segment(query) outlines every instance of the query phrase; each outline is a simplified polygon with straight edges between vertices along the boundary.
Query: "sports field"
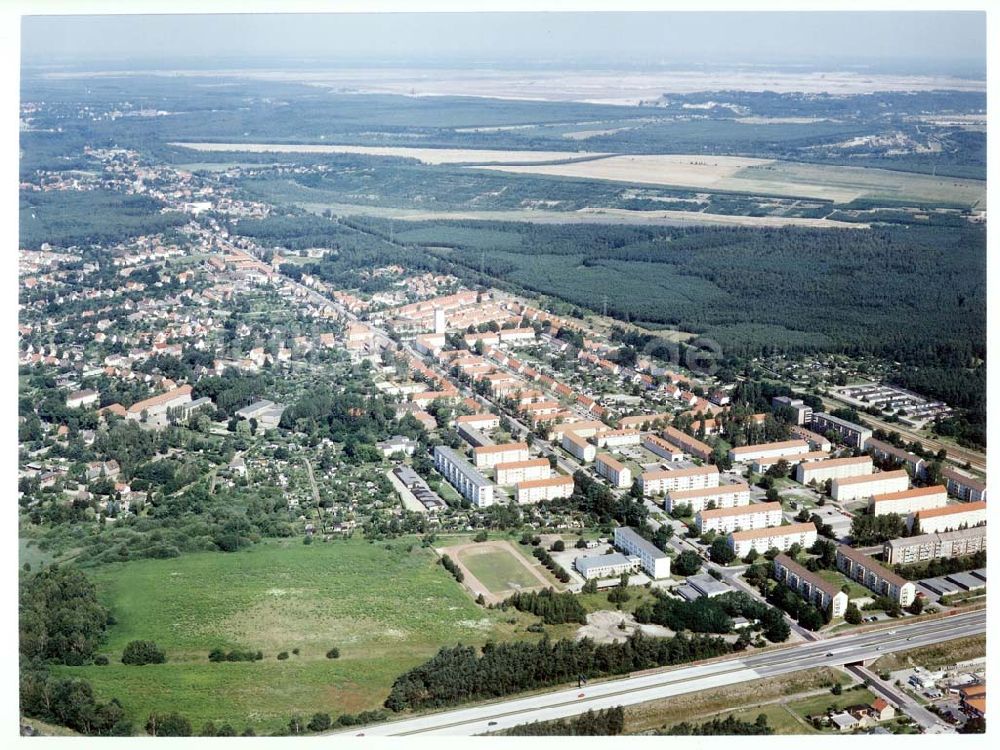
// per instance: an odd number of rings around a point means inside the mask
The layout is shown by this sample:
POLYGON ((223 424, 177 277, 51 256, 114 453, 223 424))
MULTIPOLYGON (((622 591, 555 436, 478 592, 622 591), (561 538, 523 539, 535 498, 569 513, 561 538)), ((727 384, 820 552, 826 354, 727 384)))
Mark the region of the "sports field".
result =
POLYGON ((308 716, 321 711, 335 716, 380 707, 395 677, 433 655, 442 646, 511 636, 510 614, 490 611, 477 606, 436 561, 436 555, 411 540, 372 544, 356 539, 305 546, 298 539, 263 544, 238 554, 198 553, 167 560, 145 560, 106 566, 88 572, 117 620, 102 651, 111 659, 109 666, 63 667, 58 671, 86 677, 102 698, 117 697, 140 728, 151 711, 180 711, 199 729, 205 721, 229 722, 240 731, 249 725, 259 733, 282 729, 294 713, 308 716), (132 667, 120 665, 121 648, 131 639, 152 639, 167 651, 167 664, 132 667), (265 658, 260 662, 209 663, 206 655, 214 648, 262 650, 265 658), (340 648, 339 660, 324 657, 331 646, 340 648), (290 653, 287 661, 275 659, 281 650, 290 653))
POLYGON ((509 552, 500 548, 490 548, 480 552, 473 548, 469 548, 459 556, 461 561, 479 581, 483 583, 493 594, 512 589, 530 588, 540 583, 524 565, 509 552))

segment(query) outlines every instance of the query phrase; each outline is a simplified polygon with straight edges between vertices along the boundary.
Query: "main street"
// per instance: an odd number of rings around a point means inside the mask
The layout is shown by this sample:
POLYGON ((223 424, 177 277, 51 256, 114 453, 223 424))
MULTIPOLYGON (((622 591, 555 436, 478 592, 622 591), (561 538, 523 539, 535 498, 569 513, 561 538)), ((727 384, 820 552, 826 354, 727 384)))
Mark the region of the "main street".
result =
POLYGON ((403 719, 337 733, 370 736, 446 735, 470 736, 498 731, 529 722, 553 720, 577 715, 586 711, 638 704, 648 701, 820 667, 837 667, 875 659, 884 654, 906 650, 985 632, 986 614, 982 610, 973 612, 860 633, 853 633, 817 642, 807 642, 750 655, 593 683, 582 688, 565 689, 403 719))

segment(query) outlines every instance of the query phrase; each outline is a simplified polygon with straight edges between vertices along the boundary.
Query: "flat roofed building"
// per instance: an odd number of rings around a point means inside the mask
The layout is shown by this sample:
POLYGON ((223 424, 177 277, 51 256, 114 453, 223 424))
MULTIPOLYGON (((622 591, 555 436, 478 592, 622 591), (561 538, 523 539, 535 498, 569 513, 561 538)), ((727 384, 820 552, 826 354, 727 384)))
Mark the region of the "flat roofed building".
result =
POLYGON ((981 525, 964 529, 935 533, 924 533, 913 536, 890 540, 883 544, 883 557, 889 565, 905 565, 916 564, 938 559, 946 559, 971 555, 986 549, 986 525, 981 525))
POLYGON ((627 527, 616 527, 614 535, 614 545, 629 555, 638 557, 643 570, 654 579, 670 577, 670 558, 667 554, 645 539, 632 529, 627 527))
POLYGON ((510 485, 529 480, 549 478, 551 468, 548 458, 539 458, 521 461, 502 463, 495 466, 495 475, 496 483, 500 485, 510 485))
POLYGON ((744 558, 753 550, 761 554, 771 549, 786 551, 796 544, 804 548, 810 547, 816 542, 817 536, 815 524, 808 522, 775 527, 732 532, 728 536, 727 542, 738 558, 744 558))
POLYGON ((944 486, 937 486, 921 487, 874 495, 869 502, 869 510, 874 515, 884 515, 892 513, 904 516, 922 511, 938 508, 942 508, 948 504, 947 492, 944 486))
POLYGON ((126 420, 140 420, 144 414, 149 417, 157 416, 166 412, 168 409, 184 405, 192 401, 192 385, 184 385, 161 394, 138 402, 129 407, 126 413, 126 420))
POLYGON ((812 482, 821 483, 830 480, 859 476, 871 475, 874 470, 874 465, 870 456, 861 456, 822 460, 800 465, 796 468, 795 478, 800 484, 808 484, 812 482))
POLYGON ((945 532, 963 528, 975 527, 986 523, 987 517, 987 507, 985 502, 964 503, 918 511, 909 520, 911 528, 915 519, 921 533, 945 532))
POLYGON ((778 456, 787 456, 797 454, 803 454, 809 452, 809 444, 803 440, 789 440, 783 441, 744 446, 733 448, 729 451, 729 457, 732 462, 746 463, 757 459, 778 456))
POLYGON ((909 474, 904 470, 881 472, 866 476, 847 477, 832 480, 831 493, 834 500, 845 501, 871 497, 875 495, 899 492, 905 490, 909 487, 909 474))
POLYGON ((704 461, 708 461, 712 455, 712 448, 703 442, 673 427, 667 426, 661 433, 661 437, 680 448, 685 452, 704 461))
POLYGON ((596 457, 596 446, 574 432, 567 432, 562 436, 561 447, 580 461, 586 463, 594 461, 596 457))
POLYGON ((598 474, 605 478, 616 488, 625 488, 631 486, 632 482, 631 470, 626 466, 609 454, 603 453, 596 456, 595 468, 598 474))
POLYGON ((642 473, 641 480, 644 494, 651 495, 658 493, 714 487, 719 485, 720 474, 716 466, 704 466, 683 469, 661 470, 642 473))
POLYGON ((574 490, 574 482, 571 476, 561 475, 542 479, 530 480, 519 482, 516 487, 516 496, 518 504, 528 504, 571 496, 574 490))
POLYGON ((709 503, 714 503, 715 508, 728 508, 748 505, 750 501, 750 493, 748 484, 740 482, 732 484, 697 489, 669 491, 665 504, 666 511, 671 512, 679 506, 689 505, 694 514, 706 509, 709 503))
POLYGON ((810 426, 812 430, 822 434, 834 433, 840 436, 846 444, 861 449, 872 436, 872 430, 861 425, 825 413, 819 412, 812 415, 810 426))
POLYGON ((752 503, 751 504, 726 508, 707 509, 699 511, 695 514, 695 523, 701 535, 711 530, 723 535, 732 531, 765 528, 780 525, 782 521, 782 507, 780 502, 752 503))
POLYGON ((494 485, 490 482, 473 466, 465 458, 449 447, 440 445, 434 447, 434 459, 436 468, 456 489, 464 497, 477 507, 486 507, 492 505, 494 497, 494 485))
POLYGON ((843 617, 849 602, 848 597, 836 584, 827 581, 817 574, 810 571, 782 552, 774 558, 774 574, 776 579, 798 593, 821 611, 829 610, 831 618, 843 617))
POLYGON ((877 594, 890 597, 901 606, 909 606, 915 598, 915 585, 888 569, 872 558, 860 551, 843 545, 838 545, 836 555, 836 563, 839 570, 853 580, 860 583, 877 594))
POLYGON ((986 484, 977 479, 952 469, 943 469, 941 473, 949 493, 965 501, 986 501, 986 484))
POLYGON ((751 462, 751 470, 756 473, 765 473, 772 467, 782 461, 784 461, 792 467, 794 467, 801 463, 809 463, 826 460, 829 454, 823 451, 810 451, 810 452, 787 455, 782 455, 767 457, 756 459, 751 462))
POLYGON ((791 410, 795 418, 796 425, 808 424, 813 414, 813 409, 804 403, 802 399, 797 399, 786 396, 778 396, 772 398, 772 408, 776 410, 780 408, 791 410))
POLYGON ((683 460, 684 455, 683 451, 662 438, 652 434, 643 436, 641 445, 648 450, 658 456, 672 462, 683 460))
POLYGON ((473 451, 474 463, 477 468, 491 468, 500 463, 505 463, 529 460, 528 443, 519 442, 475 447, 473 451))
POLYGON ((641 566, 638 558, 630 559, 619 553, 609 554, 576 558, 574 565, 583 577, 587 580, 617 577, 625 573, 635 572, 641 566))

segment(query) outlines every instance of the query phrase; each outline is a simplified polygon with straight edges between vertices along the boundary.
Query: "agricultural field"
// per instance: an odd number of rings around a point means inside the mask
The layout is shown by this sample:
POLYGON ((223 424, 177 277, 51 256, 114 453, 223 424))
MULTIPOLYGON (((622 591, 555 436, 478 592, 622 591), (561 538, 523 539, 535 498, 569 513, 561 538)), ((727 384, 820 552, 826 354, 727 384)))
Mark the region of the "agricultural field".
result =
POLYGON ((442 646, 510 636, 515 628, 506 621, 517 615, 480 609, 437 562, 435 554, 411 541, 397 540, 387 545, 351 540, 305 545, 297 539, 267 542, 240 553, 197 553, 167 560, 147 560, 101 566, 90 572, 102 598, 117 619, 102 650, 112 663, 107 666, 60 667, 58 671, 87 678, 101 697, 117 697, 140 727, 151 711, 180 711, 198 728, 208 720, 252 727, 259 733, 282 729, 294 713, 329 712, 332 716, 379 708, 396 676, 433 655, 442 646), (133 667, 118 663, 123 646, 132 639, 152 639, 167 651, 167 664, 133 667), (263 651, 262 662, 209 663, 208 652, 215 648, 263 651), (339 660, 324 656, 332 646, 341 649, 339 660), (275 659, 282 650, 291 654, 285 661, 275 659))

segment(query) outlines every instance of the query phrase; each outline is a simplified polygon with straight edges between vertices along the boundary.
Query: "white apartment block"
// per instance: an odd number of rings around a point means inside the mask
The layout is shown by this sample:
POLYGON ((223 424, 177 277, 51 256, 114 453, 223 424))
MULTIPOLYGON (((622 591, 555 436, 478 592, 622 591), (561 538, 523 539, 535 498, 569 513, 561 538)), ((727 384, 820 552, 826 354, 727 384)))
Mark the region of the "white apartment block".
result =
POLYGON ((684 469, 668 470, 661 470, 642 473, 641 478, 644 495, 650 495, 665 492, 706 488, 719 486, 720 475, 716 466, 705 466, 684 469))
POLYGON ((809 452, 809 444, 804 440, 790 440, 784 441, 744 446, 733 448, 729 451, 729 457, 731 461, 739 463, 747 463, 757 459, 775 457, 786 457, 809 452))
POLYGON ((561 442, 561 447, 580 461, 586 463, 594 461, 596 457, 596 446, 577 434, 573 432, 565 432, 561 442))
POLYGON ((610 430, 606 432, 598 434, 595 439, 598 447, 607 447, 611 448, 629 446, 636 446, 640 444, 642 439, 642 435, 638 430, 626 429, 610 430))
POLYGON ((784 455, 755 459, 749 463, 753 472, 761 474, 765 473, 773 466, 781 461, 786 461, 790 466, 795 467, 801 463, 808 463, 812 462, 823 461, 828 458, 828 453, 821 451, 810 451, 810 452, 791 455, 784 455))
POLYGON ((516 485, 516 499, 519 504, 530 504, 572 496, 574 489, 574 482, 571 476, 561 475, 548 478, 522 481, 516 485))
POLYGON ((585 580, 615 578, 625 573, 632 573, 639 569, 640 561, 638 557, 629 558, 619 553, 577 558, 574 564, 585 580))
POLYGON ((714 531, 721 534, 726 534, 733 531, 765 528, 780 525, 783 520, 781 502, 768 502, 725 508, 708 509, 697 512, 695 516, 695 520, 699 533, 703 534, 709 531, 714 531))
POLYGON ((495 445, 480 446, 473 449, 474 464, 478 468, 492 468, 501 463, 524 461, 529 460, 528 444, 522 443, 510 443, 495 445))
POLYGON ((909 474, 904 470, 897 471, 881 472, 866 476, 847 477, 833 480, 831 486, 831 496, 837 501, 848 501, 863 498, 869 498, 875 495, 905 491, 909 486, 909 474))
POLYGON ((676 447, 659 436, 649 434, 642 437, 641 445, 648 450, 656 455, 669 461, 681 461, 684 455, 682 450, 676 447))
POLYGON ((920 533, 925 534, 943 532, 975 527, 987 523, 987 507, 985 502, 973 502, 922 510, 913 515, 909 521, 910 526, 915 518, 919 526, 920 533))
POLYGON ((827 581, 815 573, 810 571, 786 555, 780 554, 774 558, 774 574, 776 579, 798 593, 822 611, 829 609, 832 618, 843 617, 849 602, 848 596, 835 584, 827 581))
POLYGON ((512 485, 523 481, 548 478, 551 470, 548 458, 539 458, 498 464, 495 467, 495 480, 498 485, 512 485))
POLYGON ((984 525, 940 533, 930 533, 890 540, 883 545, 883 558, 889 565, 922 563, 930 560, 966 556, 986 549, 986 527, 984 525))
POLYGON ((871 475, 874 471, 873 460, 868 456, 827 459, 799 465, 796 469, 795 480, 802 484, 807 484, 814 482, 820 484, 826 481, 861 476, 871 475))
POLYGON ((943 469, 942 474, 949 493, 964 501, 987 501, 986 485, 977 479, 952 469, 943 469))
POLYGON ((598 474, 605 478, 615 487, 620 489, 630 487, 632 482, 631 470, 626 466, 609 454, 600 454, 596 456, 595 468, 598 474))
POLYGON ((628 555, 638 557, 643 570, 655 579, 670 577, 670 557, 650 542, 642 537, 632 529, 627 527, 617 527, 614 533, 614 545, 628 555))
POLYGON ((729 545, 739 559, 745 557, 753 550, 762 554, 773 548, 783 552, 798 544, 803 548, 808 548, 815 544, 817 537, 815 524, 808 522, 768 528, 731 532, 728 537, 729 545))
POLYGON ((706 509, 709 503, 714 503, 714 508, 728 508, 748 505, 750 501, 750 493, 749 486, 743 482, 699 489, 670 491, 665 502, 666 511, 671 512, 679 506, 690 505, 693 513, 697 513, 706 509))
POLYGON ((857 581, 877 594, 891 597, 901 606, 907 606, 913 602, 916 594, 915 585, 889 570, 869 556, 859 551, 840 544, 837 549, 836 563, 839 570, 853 580, 857 581))
POLYGON ((947 490, 944 486, 938 485, 903 490, 899 491, 874 495, 869 502, 869 510, 874 515, 884 515, 894 513, 902 516, 937 508, 942 508, 948 504, 947 490))
POLYGON ((494 485, 490 482, 462 456, 451 448, 439 445, 434 447, 434 455, 435 467, 455 488, 463 497, 477 507, 486 507, 493 504, 494 485))

